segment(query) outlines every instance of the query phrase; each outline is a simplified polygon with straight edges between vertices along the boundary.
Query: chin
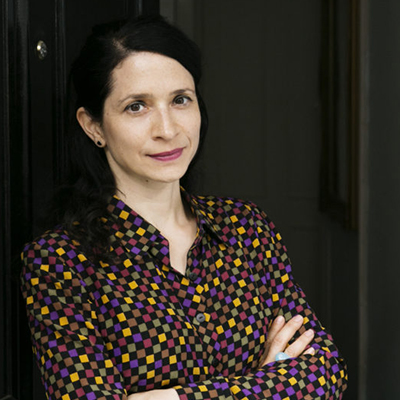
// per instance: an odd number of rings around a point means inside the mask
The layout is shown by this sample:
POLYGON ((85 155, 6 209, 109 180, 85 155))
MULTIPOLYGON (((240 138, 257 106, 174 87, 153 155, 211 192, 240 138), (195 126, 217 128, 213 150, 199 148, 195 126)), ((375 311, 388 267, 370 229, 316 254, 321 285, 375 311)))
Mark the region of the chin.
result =
POLYGON ((156 175, 158 175, 158 180, 168 183, 172 183, 173 182, 178 181, 184 176, 188 169, 188 165, 178 167, 176 167, 169 170, 160 171, 158 171, 162 173, 156 175))
POLYGON ((158 177, 155 179, 154 180, 159 182, 161 183, 165 183, 169 184, 177 182, 179 182, 186 172, 186 170, 182 173, 177 174, 173 174, 166 176, 158 177))

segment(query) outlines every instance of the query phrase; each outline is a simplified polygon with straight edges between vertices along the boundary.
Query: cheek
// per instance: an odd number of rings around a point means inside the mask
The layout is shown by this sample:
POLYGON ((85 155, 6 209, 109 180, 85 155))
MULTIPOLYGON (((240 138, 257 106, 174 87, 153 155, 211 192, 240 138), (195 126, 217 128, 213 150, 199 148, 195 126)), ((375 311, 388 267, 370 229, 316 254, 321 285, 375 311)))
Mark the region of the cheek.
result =
POLYGON ((200 123, 198 122, 194 122, 193 119, 189 129, 189 139, 191 143, 192 151, 192 158, 194 155, 197 151, 199 146, 200 136, 200 123))
POLYGON ((193 158, 197 152, 199 147, 200 137, 200 131, 201 121, 200 119, 194 124, 193 124, 191 132, 191 139, 193 151, 192 156, 193 158))
POLYGON ((122 152, 127 151, 131 148, 140 145, 141 135, 136 134, 139 132, 143 132, 143 127, 136 123, 134 126, 132 123, 124 123, 120 121, 115 121, 104 126, 103 133, 108 146, 112 152, 116 151, 121 153, 122 152))
POLYGON ((136 150, 141 148, 140 141, 138 141, 139 138, 131 132, 127 130, 122 129, 117 131, 115 130, 111 131, 107 131, 105 136, 106 138, 107 145, 105 149, 106 151, 106 155, 109 160, 112 159, 118 163, 122 163, 123 164, 134 158, 137 154, 136 150))
POLYGON ((190 130, 193 138, 197 137, 197 141, 199 141, 200 132, 201 122, 201 116, 199 111, 192 116, 192 117, 190 121, 190 130))

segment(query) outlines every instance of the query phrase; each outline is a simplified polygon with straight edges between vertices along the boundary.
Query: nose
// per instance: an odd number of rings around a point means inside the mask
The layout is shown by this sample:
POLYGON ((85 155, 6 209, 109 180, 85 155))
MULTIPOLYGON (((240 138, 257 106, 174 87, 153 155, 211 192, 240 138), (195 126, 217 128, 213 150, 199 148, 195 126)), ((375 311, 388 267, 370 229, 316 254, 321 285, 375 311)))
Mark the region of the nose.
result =
POLYGON ((179 130, 178 124, 174 115, 173 110, 168 109, 164 109, 158 111, 157 119, 155 121, 155 125, 153 128, 153 138, 162 138, 166 140, 169 140, 173 138, 178 134, 179 130))

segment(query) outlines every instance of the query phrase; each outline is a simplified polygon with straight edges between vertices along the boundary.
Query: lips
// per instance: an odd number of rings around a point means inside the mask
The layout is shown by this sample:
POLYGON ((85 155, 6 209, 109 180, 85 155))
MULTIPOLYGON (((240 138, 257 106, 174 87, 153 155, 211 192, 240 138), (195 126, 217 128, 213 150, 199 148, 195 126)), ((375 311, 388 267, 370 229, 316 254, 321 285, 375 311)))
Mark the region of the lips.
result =
POLYGON ((177 148, 171 151, 164 152, 148 155, 152 158, 161 161, 171 161, 176 159, 180 157, 183 151, 183 148, 177 148))

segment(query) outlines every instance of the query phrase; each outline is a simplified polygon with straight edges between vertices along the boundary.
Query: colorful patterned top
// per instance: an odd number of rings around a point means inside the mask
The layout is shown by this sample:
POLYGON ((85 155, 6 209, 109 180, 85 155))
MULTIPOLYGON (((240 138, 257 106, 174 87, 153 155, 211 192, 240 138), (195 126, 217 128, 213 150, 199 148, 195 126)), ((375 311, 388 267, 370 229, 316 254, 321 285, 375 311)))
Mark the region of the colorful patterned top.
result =
POLYGON ((34 350, 48 397, 52 399, 126 399, 126 394, 158 388, 175 387, 181 400, 227 399, 339 399, 347 384, 346 367, 329 335, 324 329, 307 303, 303 292, 294 282, 286 249, 272 222, 254 204, 233 199, 191 196, 183 192, 197 218, 198 230, 196 238, 188 253, 186 274, 182 275, 171 266, 167 241, 158 230, 116 197, 111 198, 104 224, 110 233, 111 253, 117 257, 118 262, 94 264, 81 252, 80 245, 61 229, 48 232, 24 248, 23 291, 33 338, 34 350), (264 353, 269 324, 278 315, 283 315, 288 320, 299 313, 305 318, 301 333, 310 328, 317 332, 311 345, 317 350, 315 356, 307 355, 258 367, 264 353))

